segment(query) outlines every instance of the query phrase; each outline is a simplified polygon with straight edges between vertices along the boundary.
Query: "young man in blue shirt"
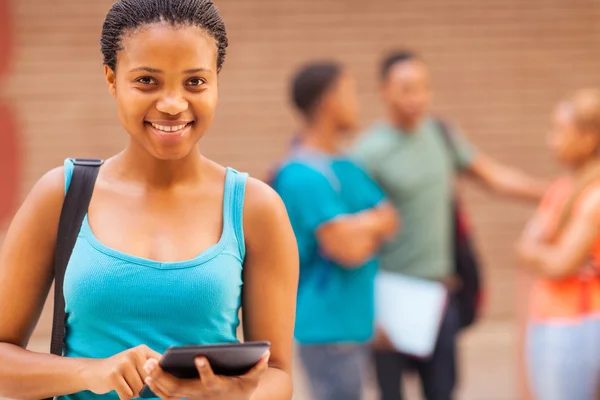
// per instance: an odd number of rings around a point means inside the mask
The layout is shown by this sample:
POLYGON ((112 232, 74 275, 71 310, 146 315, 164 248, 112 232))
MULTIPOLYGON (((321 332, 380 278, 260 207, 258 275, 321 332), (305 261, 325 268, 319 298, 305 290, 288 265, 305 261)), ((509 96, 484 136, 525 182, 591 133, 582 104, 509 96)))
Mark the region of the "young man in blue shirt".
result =
POLYGON ((297 305, 295 337, 299 345, 299 352, 316 400, 360 400, 364 372, 369 353, 367 346, 373 335, 374 313, 374 280, 378 265, 378 251, 382 243, 394 236, 398 226, 398 217, 380 189, 362 169, 342 153, 341 147, 349 132, 356 128, 357 108, 355 82, 349 72, 337 64, 325 62, 310 65, 301 70, 293 81, 292 96, 294 104, 301 115, 304 126, 290 154, 274 178, 273 185, 284 201, 296 236, 300 257, 300 278, 297 305))

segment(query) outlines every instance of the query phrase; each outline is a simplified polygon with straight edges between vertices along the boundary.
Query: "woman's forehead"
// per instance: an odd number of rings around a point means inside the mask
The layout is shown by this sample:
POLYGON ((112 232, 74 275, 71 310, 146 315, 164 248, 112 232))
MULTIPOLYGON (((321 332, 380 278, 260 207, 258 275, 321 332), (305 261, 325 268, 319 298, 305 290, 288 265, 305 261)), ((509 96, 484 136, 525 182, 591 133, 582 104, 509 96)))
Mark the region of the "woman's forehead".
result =
POLYGON ((128 64, 152 64, 152 68, 160 68, 169 69, 169 66, 179 69, 207 69, 216 71, 217 54, 218 48, 215 40, 201 28, 192 26, 173 26, 169 24, 159 23, 145 26, 123 36, 121 44, 122 49, 119 53, 119 61, 128 64))

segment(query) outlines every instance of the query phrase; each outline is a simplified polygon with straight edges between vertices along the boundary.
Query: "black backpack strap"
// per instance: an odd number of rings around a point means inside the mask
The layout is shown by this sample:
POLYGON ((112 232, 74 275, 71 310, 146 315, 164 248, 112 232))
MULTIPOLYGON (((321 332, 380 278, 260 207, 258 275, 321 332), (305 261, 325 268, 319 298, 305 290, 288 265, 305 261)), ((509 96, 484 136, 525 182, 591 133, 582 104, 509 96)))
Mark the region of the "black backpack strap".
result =
POLYGON ((444 140, 447 149, 451 154, 453 160, 457 163, 458 157, 457 150, 455 145, 450 126, 441 118, 435 116, 434 120, 444 140))
MULTIPOLYGON (((455 294, 459 310, 460 324, 460 329, 462 330, 470 326, 476 322, 479 316, 481 305, 482 279, 480 261, 470 232, 464 229, 464 225, 461 222, 461 214, 459 200, 455 192, 453 197, 454 249, 455 274, 461 279, 461 286, 455 294)), ((451 130, 447 123, 440 118, 436 118, 435 121, 438 126, 440 132, 444 139, 446 147, 451 154, 455 162, 458 160, 458 154, 451 130)))
POLYGON ((87 212, 89 203, 91 199, 99 169, 105 161, 97 159, 75 159, 73 172, 70 184, 66 193, 60 216, 56 244, 54 266, 55 287, 53 323, 51 341, 51 354, 62 356, 64 344, 65 326, 65 302, 63 292, 63 283, 67 266, 84 218, 87 212))

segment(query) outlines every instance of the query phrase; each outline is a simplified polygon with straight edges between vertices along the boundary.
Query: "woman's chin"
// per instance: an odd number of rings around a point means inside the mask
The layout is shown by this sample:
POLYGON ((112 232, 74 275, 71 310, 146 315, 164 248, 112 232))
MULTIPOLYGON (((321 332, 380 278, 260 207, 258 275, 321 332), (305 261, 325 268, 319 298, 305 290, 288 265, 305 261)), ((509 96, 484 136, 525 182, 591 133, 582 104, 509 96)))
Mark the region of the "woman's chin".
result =
POLYGON ((158 147, 154 146, 147 150, 152 156, 158 160, 163 161, 177 161, 185 158, 191 154, 196 148, 194 144, 193 146, 177 146, 177 148, 169 147, 171 148, 158 147))

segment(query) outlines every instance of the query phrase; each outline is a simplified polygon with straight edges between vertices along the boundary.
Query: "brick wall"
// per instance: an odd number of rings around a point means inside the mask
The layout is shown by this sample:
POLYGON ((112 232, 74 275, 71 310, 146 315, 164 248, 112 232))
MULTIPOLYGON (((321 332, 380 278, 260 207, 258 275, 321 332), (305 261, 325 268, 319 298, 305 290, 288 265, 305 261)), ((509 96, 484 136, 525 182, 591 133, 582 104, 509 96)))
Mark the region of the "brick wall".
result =
MULTIPOLYGON (((220 106, 212 130, 200 145, 205 153, 218 161, 263 177, 272 160, 281 156, 295 124, 286 98, 287 80, 292 70, 306 59, 332 56, 348 64, 358 77, 364 125, 381 114, 376 87, 376 63, 385 50, 406 45, 422 52, 431 65, 436 93, 436 111, 460 124, 474 143, 494 157, 546 177, 558 172, 543 146, 549 111, 557 98, 583 85, 598 85, 600 65, 600 5, 592 0, 485 0, 400 0, 216 0, 227 23, 231 45, 220 83, 220 106)), ((32 0, 11 0, 14 52, 8 76, 0 93, 14 111, 20 127, 23 164, 21 193, 23 197, 43 172, 59 164, 66 156, 88 156, 107 157, 121 149, 126 137, 116 118, 115 107, 104 84, 98 41, 102 20, 112 1, 32 0)), ((532 206, 494 197, 468 184, 466 193, 486 267, 487 282, 490 286, 488 315, 497 318, 514 317, 514 259, 511 247, 532 206)))

